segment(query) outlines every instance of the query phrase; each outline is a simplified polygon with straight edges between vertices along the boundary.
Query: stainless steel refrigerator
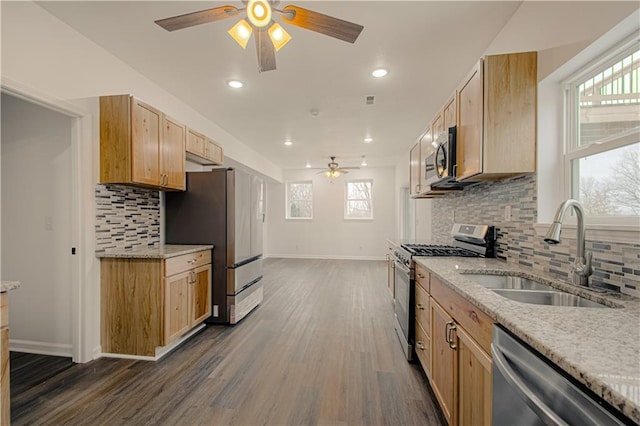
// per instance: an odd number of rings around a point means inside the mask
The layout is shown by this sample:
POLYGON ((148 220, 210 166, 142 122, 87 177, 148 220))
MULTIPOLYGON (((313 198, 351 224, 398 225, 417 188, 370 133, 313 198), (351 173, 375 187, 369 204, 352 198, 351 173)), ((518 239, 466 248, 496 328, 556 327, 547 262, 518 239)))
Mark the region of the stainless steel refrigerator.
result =
POLYGON ((213 244, 212 261, 213 270, 212 283, 212 315, 206 322, 216 324, 227 323, 236 324, 263 300, 262 269, 264 206, 264 182, 257 177, 232 168, 224 168, 206 172, 188 172, 186 180, 186 192, 174 192, 166 193, 165 240, 167 244, 213 244))

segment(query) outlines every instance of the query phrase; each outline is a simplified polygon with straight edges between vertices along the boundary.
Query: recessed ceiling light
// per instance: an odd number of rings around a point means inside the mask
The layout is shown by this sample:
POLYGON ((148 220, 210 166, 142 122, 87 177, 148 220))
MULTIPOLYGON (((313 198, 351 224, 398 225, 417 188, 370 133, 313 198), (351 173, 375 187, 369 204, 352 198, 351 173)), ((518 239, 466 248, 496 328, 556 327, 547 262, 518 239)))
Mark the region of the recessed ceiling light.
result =
POLYGON ((379 68, 372 71, 371 75, 374 77, 379 78, 386 76, 388 74, 388 70, 383 68, 379 68))
POLYGON ((366 167, 367 166, 367 162, 366 161, 365 156, 362 156, 362 160, 361 165, 362 167, 366 167))
POLYGON ((311 164, 308 162, 307 161, 306 168, 311 168, 311 164))
POLYGON ((240 81, 236 80, 232 80, 227 83, 229 87, 230 87, 237 89, 241 88, 245 85, 240 81))
POLYGON ((287 146, 291 146, 293 144, 292 141, 288 140, 284 142, 284 145, 287 146))
POLYGON ((371 137, 365 137, 364 140, 365 143, 371 143, 373 140, 373 138, 371 137))

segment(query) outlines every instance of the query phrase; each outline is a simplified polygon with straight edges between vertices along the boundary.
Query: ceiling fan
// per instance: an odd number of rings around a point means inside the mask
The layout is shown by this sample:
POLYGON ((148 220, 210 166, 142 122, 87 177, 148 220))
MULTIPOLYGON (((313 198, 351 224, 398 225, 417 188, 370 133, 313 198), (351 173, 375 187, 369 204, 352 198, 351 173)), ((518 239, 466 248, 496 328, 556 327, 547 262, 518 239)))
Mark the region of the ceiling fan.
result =
POLYGON ((276 8, 279 0, 241 0, 245 7, 239 8, 230 5, 213 8, 158 20, 154 22, 168 31, 172 31, 221 20, 236 16, 245 11, 249 22, 243 18, 234 25, 228 32, 244 49, 255 30, 255 41, 260 72, 276 70, 275 52, 285 45, 291 38, 281 25, 271 19, 274 12, 280 15, 284 22, 351 43, 355 42, 364 27, 361 25, 292 5, 288 5, 281 9, 276 8))
POLYGON ((357 167, 340 167, 338 163, 335 160, 336 156, 330 156, 331 161, 327 164, 327 168, 322 168, 323 171, 317 173, 319 174, 323 174, 327 177, 332 178, 338 178, 341 174, 345 174, 349 173, 348 170, 357 170, 361 168, 357 167))

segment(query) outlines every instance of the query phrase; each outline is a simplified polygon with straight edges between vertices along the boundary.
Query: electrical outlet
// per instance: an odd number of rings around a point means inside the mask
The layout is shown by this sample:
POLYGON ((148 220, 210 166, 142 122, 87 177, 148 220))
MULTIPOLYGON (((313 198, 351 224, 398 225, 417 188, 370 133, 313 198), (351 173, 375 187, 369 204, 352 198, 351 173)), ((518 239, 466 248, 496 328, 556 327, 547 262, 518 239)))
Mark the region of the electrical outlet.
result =
POLYGON ((508 222, 510 222, 512 219, 512 209, 510 205, 506 205, 504 209, 504 220, 508 222))
POLYGON ((218 305, 214 305, 213 308, 213 315, 214 317, 218 317, 219 315, 219 309, 218 305))
POLYGON ((51 231, 53 228, 52 217, 50 216, 45 216, 45 230, 47 231, 51 231))

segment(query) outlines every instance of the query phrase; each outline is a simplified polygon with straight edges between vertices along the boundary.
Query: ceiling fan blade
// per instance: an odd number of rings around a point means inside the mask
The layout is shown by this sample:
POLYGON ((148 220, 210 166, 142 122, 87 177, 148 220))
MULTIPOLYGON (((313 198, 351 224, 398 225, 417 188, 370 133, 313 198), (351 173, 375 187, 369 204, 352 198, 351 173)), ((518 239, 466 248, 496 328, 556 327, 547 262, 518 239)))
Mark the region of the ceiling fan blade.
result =
POLYGON ((259 30, 255 32, 256 37, 255 40, 258 59, 259 73, 276 69, 275 49, 268 35, 266 30, 259 30))
POLYGON ((185 14, 168 18, 157 20, 154 22, 169 32, 198 25, 222 20, 236 15, 239 13, 239 9, 233 6, 223 6, 185 14))
POLYGON ((358 170, 361 168, 359 167, 340 167, 339 170, 358 170))
POLYGON ((361 25, 350 22, 292 5, 288 5, 283 10, 283 19, 290 24, 294 25, 351 43, 355 42, 364 27, 361 25))

